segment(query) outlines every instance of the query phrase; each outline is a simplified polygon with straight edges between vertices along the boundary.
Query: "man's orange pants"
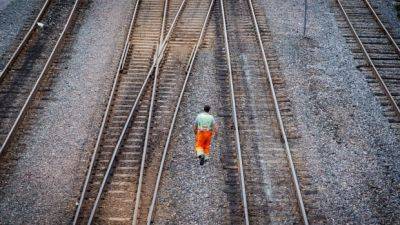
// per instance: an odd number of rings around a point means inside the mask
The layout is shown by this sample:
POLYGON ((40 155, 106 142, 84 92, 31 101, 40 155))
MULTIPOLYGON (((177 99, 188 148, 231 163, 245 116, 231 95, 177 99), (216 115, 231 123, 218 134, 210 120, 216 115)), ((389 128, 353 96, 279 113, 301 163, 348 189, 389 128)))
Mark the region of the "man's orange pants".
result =
POLYGON ((210 148, 212 136, 213 135, 212 131, 202 131, 198 130, 196 134, 196 141, 195 148, 197 155, 198 156, 203 154, 207 157, 209 157, 210 152, 210 148))

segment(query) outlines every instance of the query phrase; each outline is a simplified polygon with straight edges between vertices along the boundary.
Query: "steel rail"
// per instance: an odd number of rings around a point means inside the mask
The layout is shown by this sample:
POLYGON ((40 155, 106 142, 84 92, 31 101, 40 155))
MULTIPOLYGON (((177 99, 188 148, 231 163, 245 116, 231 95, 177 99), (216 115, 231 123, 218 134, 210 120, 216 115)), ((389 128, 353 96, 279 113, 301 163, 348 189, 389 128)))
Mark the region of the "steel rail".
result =
POLYGON ((101 186, 90 214, 91 222, 93 219, 106 183, 108 179, 110 172, 115 160, 117 154, 128 129, 129 125, 130 124, 140 99, 144 92, 144 90, 153 72, 155 67, 162 59, 168 43, 168 41, 175 26, 177 20, 182 10, 186 0, 183 1, 179 9, 169 30, 162 44, 158 49, 160 49, 154 58, 153 63, 150 68, 145 80, 133 105, 131 109, 128 117, 125 123, 115 148, 114 148, 112 156, 107 168, 107 170, 101 184, 101 186))
POLYGON ((194 47, 191 55, 188 62, 188 66, 186 70, 186 75, 183 86, 180 93, 177 104, 176 104, 174 113, 172 121, 169 130, 165 146, 164 147, 163 153, 158 173, 154 191, 151 204, 149 210, 146 224, 151 225, 154 211, 156 204, 157 197, 160 184, 164 166, 169 146, 174 128, 176 120, 187 84, 194 64, 194 60, 197 54, 199 48, 202 42, 204 35, 214 2, 214 0, 211 0, 211 2, 205 19, 197 42, 194 47))
POLYGON ((397 44, 394 39, 384 25, 378 16, 368 0, 364 0, 369 9, 372 13, 374 17, 380 26, 384 31, 387 37, 395 48, 398 54, 400 54, 400 49, 398 45, 397 44))
POLYGON ((285 150, 289 165, 293 182, 294 183, 296 195, 302 217, 304 225, 308 225, 309 224, 307 216, 304 205, 299 183, 297 176, 295 167, 292 158, 287 136, 281 114, 280 109, 276 95, 275 89, 270 71, 269 66, 260 32, 258 22, 255 13, 253 5, 252 0, 248 0, 248 2, 252 16, 252 18, 256 32, 257 37, 261 52, 269 84, 269 86, 273 99, 275 109, 275 113, 277 117, 282 138, 284 142, 285 150))
POLYGON ((223 25, 223 29, 225 45, 226 55, 228 67, 228 71, 230 87, 230 92, 232 108, 234 126, 235 130, 235 140, 237 152, 238 168, 240 176, 240 182, 242 199, 243 203, 244 217, 244 221, 246 225, 249 225, 249 220, 246 191, 242 159, 241 150, 239 130, 237 118, 236 107, 236 103, 234 89, 232 72, 229 45, 227 28, 223 0, 220 0, 222 19, 223 25))
MULTIPOLYGON (((157 86, 157 82, 159 74, 159 67, 161 61, 158 61, 157 65, 156 65, 153 83, 149 113, 147 121, 146 131, 145 135, 143 152, 142 153, 142 157, 139 174, 138 184, 135 201, 134 212, 132 220, 132 225, 137 225, 137 220, 139 213, 139 209, 141 198, 141 193, 143 181, 144 171, 147 154, 148 145, 150 133, 151 125, 153 114, 154 103, 156 96, 157 86)), ((162 25, 161 27, 159 43, 157 47, 157 53, 158 55, 159 48, 163 40, 166 19, 168 6, 168 0, 164 0, 164 7, 162 21, 162 25)))
POLYGON ((137 0, 135 5, 134 10, 128 31, 125 38, 125 42, 123 51, 120 57, 118 68, 116 74, 114 78, 112 89, 110 93, 108 103, 105 112, 97 139, 94 151, 92 155, 91 161, 88 169, 84 183, 83 190, 74 216, 73 225, 76 225, 79 217, 86 192, 91 176, 91 172, 92 172, 97 155, 98 149, 99 149, 101 140, 102 140, 107 119, 111 110, 111 106, 114 94, 117 88, 118 81, 120 77, 120 72, 122 71, 125 64, 126 57, 129 50, 130 44, 130 39, 134 26, 140 0, 137 0))
POLYGON ((156 95, 157 87, 157 81, 159 73, 159 62, 156 67, 155 72, 152 90, 149 112, 147 121, 146 130, 144 141, 144 145, 141 162, 139 179, 136 194, 134 212, 132 221, 132 225, 136 225, 139 212, 139 208, 141 199, 141 193, 143 181, 144 171, 146 160, 149 139, 152 120, 153 114, 154 103, 156 95))
POLYGON ((160 55, 163 55, 164 49, 165 51, 165 46, 167 43, 169 39, 172 34, 172 32, 180 15, 182 10, 186 3, 186 0, 183 0, 178 10, 170 28, 166 36, 163 40, 162 45, 159 47, 163 50, 162 51, 158 56, 158 61, 161 61, 162 57, 160 59, 160 55))
POLYGON ((23 39, 14 52, 9 60, 5 66, 2 70, 0 74, 0 82, 2 82, 5 76, 5 73, 8 72, 8 71, 10 67, 15 61, 17 57, 21 51, 23 47, 27 42, 33 33, 34 30, 37 25, 38 21, 40 20, 48 6, 50 2, 50 0, 46 0, 46 1, 43 5, 39 13, 28 31, 25 35, 23 39))
POLYGON ((76 0, 67 20, 67 21, 54 47, 43 69, 30 93, 17 117, 11 129, 7 135, 5 140, 2 145, 0 149, 0 155, 1 155, 3 151, 7 148, 14 134, 22 120, 26 112, 27 111, 32 100, 39 88, 41 82, 45 76, 45 74, 48 70, 55 56, 55 54, 59 47, 62 41, 65 36, 67 30, 71 24, 72 18, 77 8, 77 6, 80 2, 82 0, 76 0))
POLYGON ((369 54, 361 40, 358 35, 348 16, 346 11, 342 5, 340 0, 337 0, 338 3, 344 15, 346 20, 350 27, 356 39, 362 50, 364 55, 367 59, 368 62, 372 68, 375 76, 379 81, 381 86, 383 89, 394 109, 396 114, 400 117, 400 109, 394 98, 390 92, 385 82, 378 71, 369 55, 369 54))
POLYGON ((164 36, 165 26, 167 14, 168 0, 164 0, 164 9, 162 23, 161 32, 159 41, 159 45, 163 42, 164 36))

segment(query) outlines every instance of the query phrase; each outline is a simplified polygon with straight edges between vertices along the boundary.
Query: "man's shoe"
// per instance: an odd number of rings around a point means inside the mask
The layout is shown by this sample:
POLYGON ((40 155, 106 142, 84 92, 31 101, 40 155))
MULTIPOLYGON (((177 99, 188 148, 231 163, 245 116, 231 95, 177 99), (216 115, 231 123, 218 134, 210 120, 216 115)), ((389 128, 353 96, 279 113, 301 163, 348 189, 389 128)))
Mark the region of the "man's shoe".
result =
POLYGON ((200 165, 204 165, 205 161, 205 159, 204 155, 200 155, 199 157, 200 161, 200 165))

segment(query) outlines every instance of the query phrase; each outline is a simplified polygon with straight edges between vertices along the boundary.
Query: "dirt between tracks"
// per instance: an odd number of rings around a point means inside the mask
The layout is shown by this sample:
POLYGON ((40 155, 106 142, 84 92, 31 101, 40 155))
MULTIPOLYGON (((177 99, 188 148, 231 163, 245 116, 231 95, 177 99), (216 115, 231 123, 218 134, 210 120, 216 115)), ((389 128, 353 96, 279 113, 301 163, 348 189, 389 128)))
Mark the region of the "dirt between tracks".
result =
POLYGON ((75 203, 78 199, 89 154, 93 149, 93 145, 116 70, 118 58, 123 47, 124 40, 133 10, 134 2, 130 0, 102 1, 85 1, 72 36, 67 37, 67 46, 56 60, 60 63, 52 70, 51 79, 51 87, 40 93, 43 97, 27 120, 28 125, 21 134, 14 147, 8 150, 6 156, 10 162, 7 167, 0 170, 0 224, 70 224, 75 208, 75 203))
POLYGON ((300 150, 294 153, 298 159, 296 167, 306 169, 311 176, 311 183, 317 191, 317 198, 312 200, 313 204, 306 205, 307 211, 318 210, 324 212, 329 224, 399 224, 400 210, 399 186, 400 182, 400 151, 399 140, 389 128, 389 124, 362 74, 356 70, 352 54, 339 30, 333 13, 334 1, 312 1, 309 6, 307 36, 302 36, 303 8, 304 1, 260 0, 264 4, 268 22, 274 34, 274 43, 278 52, 294 109, 302 137, 297 143, 300 150))

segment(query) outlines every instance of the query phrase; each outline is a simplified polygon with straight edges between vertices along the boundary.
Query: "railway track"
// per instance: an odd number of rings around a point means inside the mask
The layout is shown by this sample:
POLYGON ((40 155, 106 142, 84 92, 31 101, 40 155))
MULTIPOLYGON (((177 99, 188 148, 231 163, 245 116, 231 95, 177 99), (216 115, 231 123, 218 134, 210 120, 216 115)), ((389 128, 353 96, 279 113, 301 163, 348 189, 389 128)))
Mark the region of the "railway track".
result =
POLYGON ((102 192, 103 180, 106 176, 110 159, 113 155, 121 133, 130 114, 132 105, 137 102, 138 96, 148 85, 142 85, 148 80, 146 76, 152 65, 153 56, 155 55, 160 36, 161 20, 163 13, 163 1, 159 0, 151 1, 137 1, 135 7, 124 51, 109 99, 108 105, 105 114, 81 195, 80 201, 74 219, 74 224, 96 223, 126 223, 130 221, 135 191, 134 185, 137 181, 136 176, 138 169, 141 145, 141 141, 144 137, 145 127, 149 105, 149 91, 146 91, 132 123, 132 129, 121 147, 113 169, 113 174, 109 182, 113 186, 107 185, 108 189, 101 200, 97 195, 102 192), (96 211, 97 207, 99 212, 95 215, 96 211))
POLYGON ((391 29, 387 27, 386 23, 380 19, 380 13, 376 11, 368 0, 353 0, 343 1, 337 0, 338 10, 337 17, 340 27, 344 32, 344 36, 352 51, 355 59, 359 65, 357 67, 365 76, 374 94, 382 106, 383 112, 393 129, 400 134, 400 110, 399 106, 400 102, 400 50, 397 44, 399 37, 394 37, 391 33, 391 29))
MULTIPOLYGON (((148 161, 143 178, 143 183, 147 187, 142 189, 143 200, 138 211, 138 224, 150 224, 152 219, 152 211, 150 209, 155 202, 155 197, 151 196, 156 195, 161 177, 157 177, 159 172, 161 175, 163 169, 159 162, 164 162, 166 156, 160 151, 166 147, 170 138, 171 130, 176 118, 176 114, 171 108, 179 102, 184 91, 187 80, 187 75, 186 71, 196 52, 193 50, 200 36, 210 4, 210 0, 194 1, 191 0, 186 3, 185 9, 182 13, 180 20, 177 24, 171 37, 169 47, 161 66, 160 71, 160 84, 156 98, 157 104, 154 111, 152 134, 149 140, 149 150, 148 161)), ((177 3, 181 0, 173 0, 177 3)), ((179 110, 179 106, 175 109, 179 110)))
POLYGON ((274 55, 272 46, 265 48, 264 42, 271 42, 271 37, 264 19, 266 15, 260 10, 255 10, 255 4, 250 0, 238 2, 225 1, 226 25, 226 48, 231 50, 227 53, 228 63, 233 65, 230 71, 232 78, 231 89, 235 96, 233 105, 237 112, 233 115, 236 121, 241 151, 237 158, 243 157, 244 184, 247 191, 249 222, 256 224, 279 223, 287 223, 296 224, 300 223, 309 224, 301 193, 298 179, 293 163, 286 130, 282 116, 290 117, 290 103, 284 93, 284 83, 280 77, 278 64, 274 55))
POLYGON ((151 202, 151 194, 154 189, 161 156, 159 151, 165 144, 168 126, 173 118, 173 112, 169 108, 176 102, 184 81, 183 76, 186 69, 186 62, 190 59, 192 51, 201 30, 201 22, 207 11, 209 1, 184 1, 176 0, 168 1, 165 8, 165 1, 138 1, 130 31, 125 51, 125 57, 121 58, 120 71, 116 77, 109 103, 87 175, 78 207, 75 214, 74 224, 95 223, 119 223, 123 224, 132 223, 145 223, 147 218, 147 211, 151 202))
POLYGON ((66 32, 70 25, 80 0, 74 1, 47 1, 44 5, 33 25, 3 70, 0 75, 0 154, 8 147, 17 129, 30 105, 46 74, 51 64, 56 52, 60 47, 66 32), (36 26, 37 21, 44 24, 43 28, 36 26))

